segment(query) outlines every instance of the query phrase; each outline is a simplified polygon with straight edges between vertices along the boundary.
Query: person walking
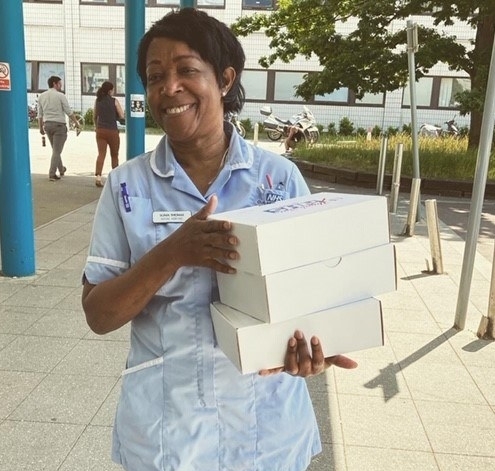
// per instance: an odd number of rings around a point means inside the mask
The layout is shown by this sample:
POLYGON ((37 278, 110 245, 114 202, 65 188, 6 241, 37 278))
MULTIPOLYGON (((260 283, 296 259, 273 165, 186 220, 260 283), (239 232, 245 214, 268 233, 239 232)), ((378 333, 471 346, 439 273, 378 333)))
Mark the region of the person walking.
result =
POLYGON ((94 107, 94 118, 96 133, 96 139, 98 151, 95 173, 96 178, 95 183, 97 187, 103 187, 102 177, 101 177, 107 150, 107 146, 110 150, 112 170, 119 165, 119 159, 120 137, 117 125, 117 121, 124 123, 124 112, 119 101, 113 97, 114 90, 114 86, 112 82, 104 81, 97 91, 94 107))
POLYGON ((219 348, 212 325, 210 303, 219 298, 215 272, 234 274, 236 270, 228 263, 240 257, 230 222, 208 218, 209 214, 271 202, 274 190, 263 186, 267 174, 284 186, 278 195, 285 199, 309 193, 309 189, 297 166, 289 160, 246 142, 224 118, 226 111, 240 112, 245 99, 240 79, 246 59, 242 47, 228 26, 200 10, 186 8, 171 12, 151 26, 138 47, 138 73, 145 88, 150 112, 165 134, 155 148, 111 170, 98 203, 83 280, 82 304, 89 327, 100 336, 131 323, 130 346, 115 422, 112 458, 127 471, 212 471, 231 470, 254 471, 304 471, 315 454, 321 453, 321 441, 314 412, 304 377, 319 374, 332 365, 351 369, 358 365, 343 355, 325 358, 318 337, 306 338, 299 329, 284 342, 286 353, 284 367, 242 375, 219 348), (155 221, 155 212, 173 217, 167 222, 155 221))
POLYGON ((49 171, 49 181, 56 181, 63 177, 67 169, 63 164, 61 155, 67 138, 67 134, 66 115, 73 121, 78 132, 80 132, 80 125, 65 96, 62 92, 62 79, 58 76, 49 76, 48 81, 49 89, 39 95, 38 102, 38 113, 40 133, 47 136, 52 148, 52 152, 49 171), (57 169, 60 175, 57 175, 57 169))

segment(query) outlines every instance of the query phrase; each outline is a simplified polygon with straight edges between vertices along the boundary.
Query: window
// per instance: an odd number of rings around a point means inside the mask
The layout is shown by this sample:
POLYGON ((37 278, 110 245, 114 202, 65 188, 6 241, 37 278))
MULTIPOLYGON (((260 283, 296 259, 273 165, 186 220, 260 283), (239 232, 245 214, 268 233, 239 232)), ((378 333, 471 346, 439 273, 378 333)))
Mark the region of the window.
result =
POLYGON ((271 10, 275 9, 276 1, 274 0, 243 0, 242 3, 242 8, 245 9, 254 9, 267 10, 271 10))
POLYGON ((26 62, 26 85, 27 91, 32 91, 32 68, 33 70, 32 63, 30 62, 26 62))
POLYGON ((316 96, 314 100, 321 101, 337 103, 342 103, 347 104, 349 100, 349 89, 345 87, 335 90, 331 93, 316 96))
MULTIPOLYGON (((421 77, 416 83, 416 105, 420 107, 431 107, 432 103, 433 77, 421 77)), ((403 106, 410 106, 410 93, 409 86, 404 88, 403 97, 403 106)))
POLYGON ((267 71, 257 70, 244 70, 241 78, 241 82, 245 89, 246 100, 260 100, 264 101, 267 97, 267 71))
MULTIPOLYGON (((221 8, 225 8, 225 0, 196 0, 196 6, 199 8, 206 8, 210 7, 221 8)), ((152 7, 155 6, 161 6, 180 7, 180 0, 147 0, 147 5, 152 7)))
POLYGON ((113 83, 115 88, 115 95, 125 95, 125 66, 116 64, 87 64, 81 64, 81 68, 82 82, 81 80, 82 93, 88 95, 94 95, 104 81, 109 81, 113 83))
POLYGON ((83 4, 86 3, 94 3, 108 5, 124 5, 125 0, 82 0, 79 2, 83 4))
POLYGON ((355 104, 360 105, 383 105, 384 103, 384 93, 379 93, 375 94, 369 93, 365 93, 362 99, 357 99, 356 97, 355 104))
POLYGON ((275 79, 274 100, 283 101, 303 101, 302 98, 295 96, 295 87, 302 83, 303 81, 304 72, 276 72, 275 79))
POLYGON ((64 81, 65 74, 64 63, 55 63, 32 61, 26 61, 25 65, 26 67, 26 83, 27 91, 36 93, 44 91, 48 89, 47 81, 50 76, 55 75, 61 77, 64 81))
POLYGON ((440 87, 438 103, 438 107, 455 108, 459 105, 458 104, 455 98, 457 94, 466 90, 470 90, 471 86, 470 78, 452 78, 442 77, 440 83, 440 87))

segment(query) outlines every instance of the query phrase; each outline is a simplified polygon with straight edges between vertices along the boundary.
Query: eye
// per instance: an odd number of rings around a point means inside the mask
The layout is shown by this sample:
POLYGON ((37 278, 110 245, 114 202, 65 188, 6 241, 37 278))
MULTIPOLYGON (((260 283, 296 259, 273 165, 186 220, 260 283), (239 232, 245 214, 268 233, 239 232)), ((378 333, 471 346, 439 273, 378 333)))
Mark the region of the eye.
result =
POLYGON ((196 69, 192 67, 181 67, 179 71, 181 75, 191 75, 195 73, 196 71, 196 69))
POLYGON ((147 80, 148 84, 152 84, 155 83, 160 80, 161 76, 161 74, 157 73, 150 73, 149 75, 148 73, 147 80))

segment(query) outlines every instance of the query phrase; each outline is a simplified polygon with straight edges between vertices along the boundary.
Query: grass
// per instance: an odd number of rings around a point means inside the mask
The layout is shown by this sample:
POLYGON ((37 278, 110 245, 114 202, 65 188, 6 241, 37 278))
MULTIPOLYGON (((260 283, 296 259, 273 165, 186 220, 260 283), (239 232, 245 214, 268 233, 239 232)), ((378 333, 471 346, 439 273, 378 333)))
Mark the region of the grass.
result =
MULTIPOLYGON (((419 137, 419 173, 422 178, 453 180, 473 180, 477 161, 477 151, 467 149, 467 137, 459 138, 447 137, 441 138, 419 137)), ((303 160, 351 170, 359 170, 365 172, 376 173, 378 168, 381 144, 381 139, 377 137, 368 142, 365 137, 353 137, 343 141, 343 138, 322 136, 321 140, 313 146, 299 146, 294 153, 295 157, 303 160)), ((397 144, 403 143, 403 151, 401 171, 402 176, 413 176, 413 157, 411 136, 406 134, 400 134, 388 137, 386 160, 386 173, 392 174, 395 153, 397 144)), ((489 165, 488 180, 495 180, 495 152, 492 151, 489 165)))

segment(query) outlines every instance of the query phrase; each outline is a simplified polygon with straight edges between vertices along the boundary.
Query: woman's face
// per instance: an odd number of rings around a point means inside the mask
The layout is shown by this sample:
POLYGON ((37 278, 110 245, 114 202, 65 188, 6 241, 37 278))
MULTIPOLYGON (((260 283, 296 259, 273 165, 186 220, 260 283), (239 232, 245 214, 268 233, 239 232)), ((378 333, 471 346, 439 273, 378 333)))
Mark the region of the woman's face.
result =
POLYGON ((147 52, 146 61, 147 87, 147 98, 151 114, 156 121, 166 133, 172 142, 193 144, 194 140, 216 136, 222 131, 223 114, 222 91, 216 79, 213 68, 210 64, 202 60, 199 53, 189 48, 186 43, 166 38, 155 38, 151 42, 147 52))

